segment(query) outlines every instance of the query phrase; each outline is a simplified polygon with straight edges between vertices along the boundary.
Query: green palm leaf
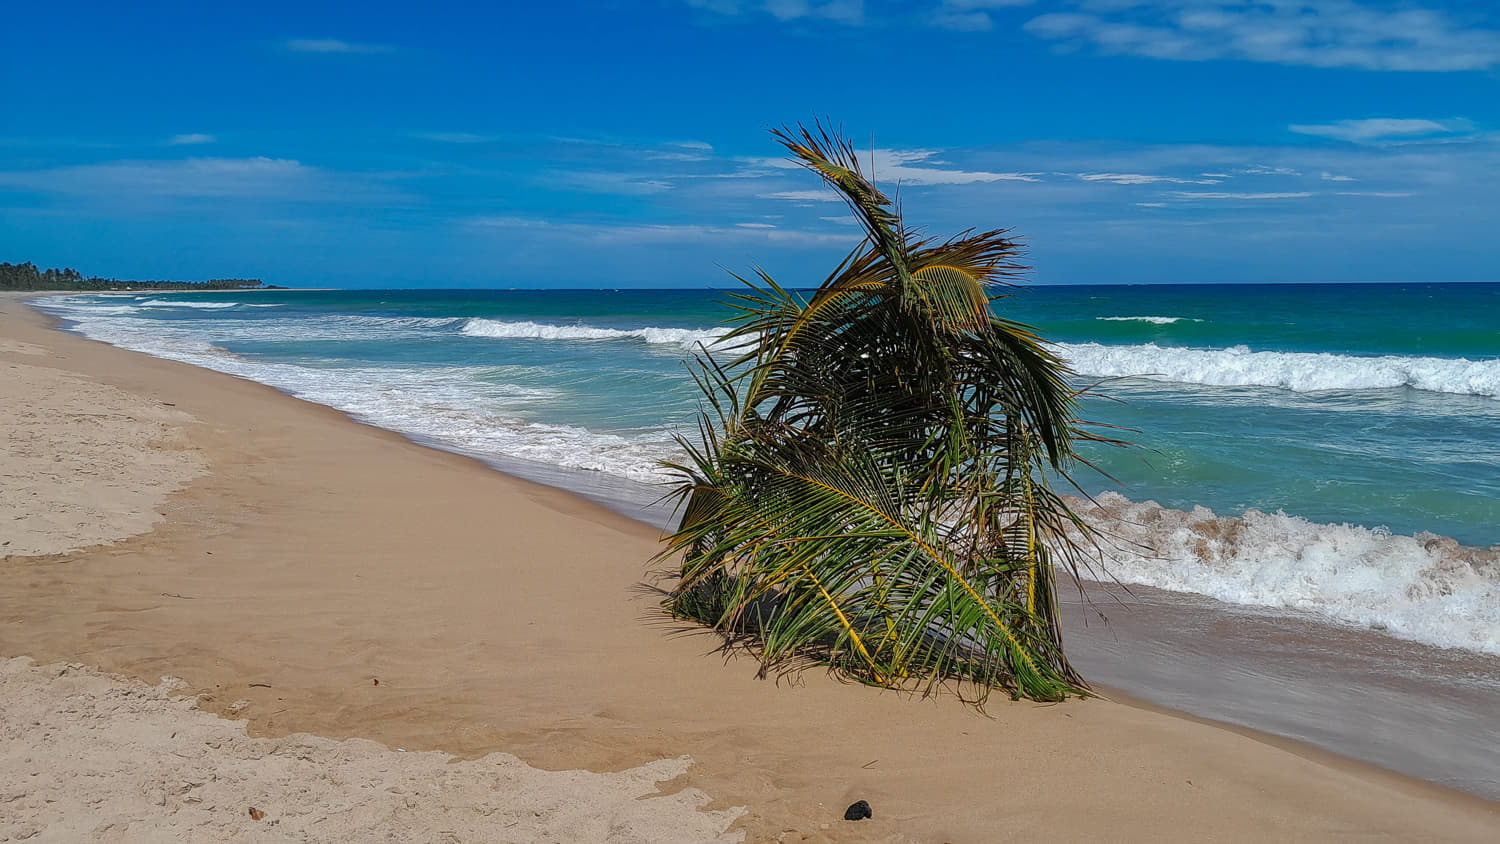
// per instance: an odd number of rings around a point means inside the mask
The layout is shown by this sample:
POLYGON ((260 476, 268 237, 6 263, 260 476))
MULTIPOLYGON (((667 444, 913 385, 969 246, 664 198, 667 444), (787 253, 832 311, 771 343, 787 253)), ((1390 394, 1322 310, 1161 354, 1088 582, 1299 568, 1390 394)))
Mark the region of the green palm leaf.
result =
POLYGON ((808 298, 783 288, 761 270, 732 301, 736 311, 727 345, 738 351, 725 363, 704 352, 693 367, 706 401, 697 440, 680 440, 689 459, 674 465, 682 516, 661 557, 677 559, 681 578, 666 602, 670 610, 744 639, 767 667, 819 660, 864 683, 930 691, 948 683, 980 703, 992 687, 1046 701, 1086 692, 1087 686, 1066 661, 1057 620, 1054 563, 1076 574, 1087 549, 1069 538, 1088 531, 1048 484, 1048 472, 1066 472, 1075 462, 1074 443, 1103 437, 1082 434, 1066 367, 1028 327, 993 315, 994 290, 1017 277, 1019 248, 1005 230, 971 231, 942 242, 912 238, 889 198, 865 177, 849 142, 819 125, 772 132, 796 159, 840 193, 866 231, 866 238, 808 298))

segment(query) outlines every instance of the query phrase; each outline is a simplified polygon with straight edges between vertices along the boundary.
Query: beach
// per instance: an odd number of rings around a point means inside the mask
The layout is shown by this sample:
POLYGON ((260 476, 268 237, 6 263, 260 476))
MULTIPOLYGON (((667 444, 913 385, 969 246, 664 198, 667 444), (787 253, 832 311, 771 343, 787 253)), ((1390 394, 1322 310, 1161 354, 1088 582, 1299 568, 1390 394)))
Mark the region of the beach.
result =
MULTIPOLYGON (((31 436, 5 452, 6 490, 25 489, 37 503, 7 504, 7 530, 28 544, 0 564, 0 657, 82 665, 148 684, 127 688, 170 702, 160 678, 180 678, 191 705, 171 704, 173 715, 204 729, 204 712, 240 720, 252 739, 355 740, 372 765, 433 751, 515 767, 615 774, 562 799, 580 817, 620 817, 601 840, 987 841, 1046 837, 1061 840, 1492 840, 1500 828, 1500 805, 1325 753, 1153 709, 1098 698, 1045 705, 994 698, 982 714, 945 695, 924 699, 841 683, 815 669, 796 677, 759 679, 754 661, 720 651, 716 635, 663 618, 645 562, 658 550, 660 531, 567 492, 505 475, 474 459, 429 448, 257 383, 63 334, 15 297, 0 299, 0 366, 4 424, 31 436), (41 482, 48 463, 95 465, 99 476, 81 487, 41 482), (652 794, 659 775, 651 827, 632 813, 635 797, 652 794), (869 821, 843 821, 844 807, 862 798, 873 807, 869 821)), ((162 784, 127 764, 109 821, 121 840, 222 837, 276 828, 293 840, 327 840, 306 823, 349 804, 331 794, 322 806, 292 799, 306 770, 236 802, 231 792, 216 796, 219 814, 154 796, 162 784)), ((71 840, 96 828, 48 822, 43 773, 105 737, 83 731, 67 751, 25 759, 26 737, 5 733, 0 798, 30 814, 0 831, 17 837, 29 823, 42 840, 71 840)), ((546 826, 551 814, 501 808, 491 828, 467 815, 460 840, 594 840, 584 827, 546 826)), ((405 840, 443 840, 445 816, 416 821, 411 814, 446 800, 464 806, 466 785, 371 809, 405 840)), ((66 672, 49 682, 7 680, 0 694, 68 698, 66 672)), ((225 765, 253 765, 259 749, 225 765)))

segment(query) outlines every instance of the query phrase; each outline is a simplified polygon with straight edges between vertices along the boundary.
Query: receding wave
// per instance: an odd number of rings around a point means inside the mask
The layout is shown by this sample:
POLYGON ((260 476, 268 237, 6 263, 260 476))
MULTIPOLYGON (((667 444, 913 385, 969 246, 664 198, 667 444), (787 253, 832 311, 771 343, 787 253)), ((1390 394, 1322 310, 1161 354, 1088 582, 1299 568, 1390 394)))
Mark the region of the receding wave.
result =
POLYGON ((1485 549, 1463 546, 1451 539, 1433 534, 1395 535, 1384 529, 1315 523, 1298 517, 1250 510, 1240 517, 1220 517, 1200 506, 1189 512, 1165 508, 1151 501, 1136 503, 1110 491, 1097 497, 1097 505, 1075 502, 1082 514, 1114 539, 1106 542, 1105 572, 1116 580, 1174 591, 1203 594, 1229 603, 1310 612, 1342 622, 1364 626, 1426 644, 1500 654, 1500 547, 1485 549))
POLYGON ((232 308, 242 304, 237 302, 168 300, 148 299, 136 303, 136 307, 149 308, 178 308, 216 310, 232 308))
POLYGON ((500 321, 478 318, 473 318, 466 321, 461 332, 467 336, 503 339, 580 340, 639 340, 651 344, 671 344, 691 349, 699 344, 712 345, 727 333, 727 329, 697 329, 646 327, 635 329, 617 329, 578 325, 557 325, 527 321, 500 321))
POLYGON ((1158 325, 1164 325, 1176 323, 1181 321, 1202 322, 1202 319, 1179 317, 1145 316, 1103 316, 1095 318, 1100 321, 1133 322, 1143 322, 1158 325))
POLYGON ((1074 344, 1060 343, 1054 346, 1079 374, 1108 377, 1132 377, 1215 386, 1258 386, 1283 388, 1299 392, 1385 389, 1405 387, 1434 392, 1500 397, 1500 360, 1394 356, 1356 356, 1325 353, 1253 351, 1243 346, 1221 349, 1168 348, 1152 344, 1123 346, 1091 343, 1074 344))
MULTIPOLYGON (((494 367, 472 366, 351 367, 329 369, 255 360, 237 355, 201 339, 163 334, 160 326, 110 318, 83 318, 75 328, 86 337, 159 357, 180 361, 270 385, 297 397, 341 410, 362 421, 473 454, 512 457, 568 468, 603 472, 638 481, 660 481, 666 477, 659 461, 679 457, 671 433, 664 429, 618 434, 592 431, 580 426, 539 423, 525 418, 531 407, 554 400, 557 392, 505 383, 507 373, 494 367)), ((365 329, 409 321, 405 318, 356 317, 365 329)), ((441 327, 458 319, 412 318, 425 327, 441 327)))

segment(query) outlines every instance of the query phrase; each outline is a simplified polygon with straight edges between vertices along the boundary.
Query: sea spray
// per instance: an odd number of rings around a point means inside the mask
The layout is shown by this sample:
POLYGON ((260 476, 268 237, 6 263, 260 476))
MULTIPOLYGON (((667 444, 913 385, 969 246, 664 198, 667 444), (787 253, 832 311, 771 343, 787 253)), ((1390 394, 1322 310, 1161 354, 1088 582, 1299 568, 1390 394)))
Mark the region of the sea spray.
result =
POLYGON ((1104 536, 1102 574, 1123 582, 1209 596, 1228 603, 1314 613, 1336 621, 1370 627, 1409 640, 1500 655, 1500 548, 1472 548, 1434 534, 1394 535, 1385 529, 1315 523, 1295 516, 1249 510, 1239 517, 1219 517, 1203 506, 1184 511, 1161 507, 1155 501, 1133 502, 1118 493, 1105 492, 1090 502, 1074 499, 1075 508, 1104 536))

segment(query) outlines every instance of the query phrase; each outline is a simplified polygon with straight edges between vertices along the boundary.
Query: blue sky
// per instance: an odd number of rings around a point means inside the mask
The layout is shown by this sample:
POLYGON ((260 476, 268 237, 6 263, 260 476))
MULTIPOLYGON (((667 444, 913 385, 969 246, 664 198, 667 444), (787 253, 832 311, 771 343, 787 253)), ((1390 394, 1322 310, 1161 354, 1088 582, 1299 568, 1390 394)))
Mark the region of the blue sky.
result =
POLYGON ((842 124, 871 155, 877 180, 899 192, 908 220, 940 235, 971 227, 1010 227, 1025 241, 1035 283, 1500 280, 1500 3, 1459 0, 695 0, 573 3, 539 4, 13 3, 0 40, 0 257, 127 278, 254 276, 285 285, 492 287, 726 286, 725 270, 762 264, 787 285, 813 285, 856 241, 844 208, 810 174, 786 165, 766 129, 822 116, 842 124))

